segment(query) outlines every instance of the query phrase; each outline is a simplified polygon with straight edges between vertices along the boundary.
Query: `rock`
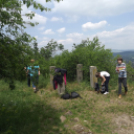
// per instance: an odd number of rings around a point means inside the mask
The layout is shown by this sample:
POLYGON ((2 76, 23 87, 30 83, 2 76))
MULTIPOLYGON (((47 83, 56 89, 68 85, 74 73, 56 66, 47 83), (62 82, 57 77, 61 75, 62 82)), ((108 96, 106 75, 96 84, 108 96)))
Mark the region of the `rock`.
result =
POLYGON ((66 117, 65 116, 61 116, 60 119, 62 123, 66 120, 66 117))
POLYGON ((83 121, 86 123, 88 123, 88 121, 86 120, 83 121))
POLYGON ((64 127, 67 128, 70 126, 66 124, 65 123, 64 127))
POLYGON ((73 112, 69 111, 64 114, 66 115, 72 115, 72 113, 73 112))
POLYGON ((79 118, 77 117, 73 119, 70 119, 72 120, 70 121, 79 122, 79 118))
POLYGON ((93 134, 89 132, 81 132, 83 133, 79 133, 82 134, 93 134))
POLYGON ((75 122, 79 122, 79 118, 77 117, 75 118, 74 119, 75 122))
POLYGON ((74 130, 79 133, 83 132, 84 130, 83 126, 82 126, 78 124, 77 124, 73 126, 73 130, 74 130))
POLYGON ((134 123, 134 116, 131 116, 131 121, 133 121, 134 123))
POLYGON ((92 133, 89 129, 89 132, 82 132, 79 134, 92 134, 92 133))

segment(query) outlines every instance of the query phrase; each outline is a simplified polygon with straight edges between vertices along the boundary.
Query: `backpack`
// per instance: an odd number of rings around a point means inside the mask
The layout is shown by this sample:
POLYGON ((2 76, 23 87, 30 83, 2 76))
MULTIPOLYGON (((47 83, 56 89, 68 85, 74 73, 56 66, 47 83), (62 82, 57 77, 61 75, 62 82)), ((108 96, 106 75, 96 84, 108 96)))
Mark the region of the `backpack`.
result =
POLYGON ((101 93, 104 93, 106 89, 104 84, 101 89, 101 93))
POLYGON ((100 89, 99 84, 97 83, 95 83, 95 91, 99 91, 100 89))
POLYGON ((80 97, 81 98, 82 98, 79 94, 75 92, 71 92, 71 95, 68 93, 63 94, 61 97, 61 98, 66 100, 67 99, 71 99, 80 97))
POLYGON ((70 99, 70 94, 68 93, 66 93, 62 95, 61 98, 66 99, 70 99))
POLYGON ((76 92, 71 92, 71 98, 79 98, 77 97, 83 98, 76 92))

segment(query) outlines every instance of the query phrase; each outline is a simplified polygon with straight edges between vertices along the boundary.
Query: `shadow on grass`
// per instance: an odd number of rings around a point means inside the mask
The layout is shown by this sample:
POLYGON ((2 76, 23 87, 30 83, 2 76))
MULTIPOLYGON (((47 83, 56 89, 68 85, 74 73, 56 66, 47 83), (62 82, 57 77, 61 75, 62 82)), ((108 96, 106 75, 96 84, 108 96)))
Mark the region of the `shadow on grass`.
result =
MULTIPOLYGON (((60 120, 60 112, 57 110, 51 107, 44 102, 39 99, 41 98, 38 98, 37 94, 30 93, 22 91, 0 91, 0 133, 3 134, 57 134, 64 133, 60 131, 61 126, 63 129, 63 127, 60 120)), ((66 130, 61 130, 65 133, 66 130)))

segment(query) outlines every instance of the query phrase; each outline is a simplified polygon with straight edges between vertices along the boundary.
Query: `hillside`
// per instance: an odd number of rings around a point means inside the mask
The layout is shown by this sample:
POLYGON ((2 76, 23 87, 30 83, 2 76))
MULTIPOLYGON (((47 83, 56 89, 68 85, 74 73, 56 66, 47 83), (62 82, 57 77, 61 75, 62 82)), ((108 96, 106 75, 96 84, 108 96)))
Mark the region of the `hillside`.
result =
POLYGON ((123 96, 121 100, 117 97, 117 92, 118 86, 112 87, 110 85, 110 94, 105 96, 106 95, 97 94, 94 90, 90 88, 89 83, 84 82, 80 84, 75 82, 67 84, 67 89, 69 92, 74 91, 78 92, 82 97, 84 99, 76 98, 78 99, 63 100, 59 97, 56 90, 53 90, 52 86, 48 84, 46 88, 40 89, 37 94, 34 94, 32 89, 27 87, 26 82, 22 83, 20 82, 16 82, 16 90, 13 91, 8 89, 8 85, 4 81, 0 81, 1 86, 0 91, 0 117, 2 121, 0 123, 1 128, 0 130, 1 134, 133 134, 134 128, 134 102, 133 104, 134 99, 133 95, 134 91, 133 89, 133 85, 129 84, 129 91, 127 97, 123 96))
POLYGON ((134 51, 124 51, 122 52, 113 52, 114 57, 115 56, 119 55, 122 56, 123 59, 128 62, 130 61, 134 62, 134 51))

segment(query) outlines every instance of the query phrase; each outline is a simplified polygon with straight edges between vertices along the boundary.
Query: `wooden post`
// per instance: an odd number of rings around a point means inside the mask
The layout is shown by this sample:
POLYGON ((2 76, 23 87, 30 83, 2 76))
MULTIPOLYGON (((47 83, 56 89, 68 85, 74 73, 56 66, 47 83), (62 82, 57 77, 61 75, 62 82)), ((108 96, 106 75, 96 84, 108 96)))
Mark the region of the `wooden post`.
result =
POLYGON ((50 66, 50 84, 53 85, 54 72, 56 67, 54 66, 50 66))
POLYGON ((77 80, 79 84, 83 79, 83 65, 81 64, 77 64, 77 80))
POLYGON ((93 89, 95 87, 95 83, 99 82, 98 81, 95 75, 97 71, 97 67, 95 66, 90 66, 90 84, 93 89))

